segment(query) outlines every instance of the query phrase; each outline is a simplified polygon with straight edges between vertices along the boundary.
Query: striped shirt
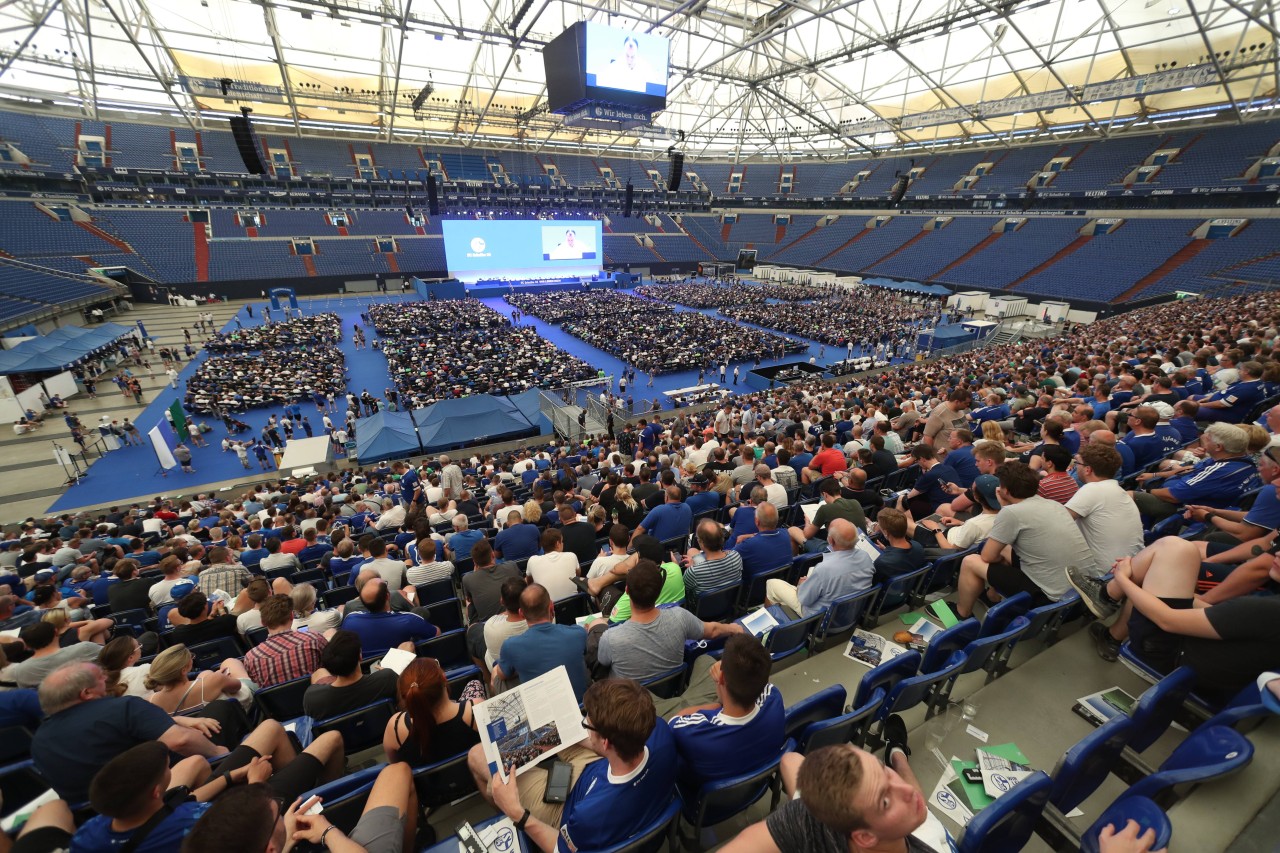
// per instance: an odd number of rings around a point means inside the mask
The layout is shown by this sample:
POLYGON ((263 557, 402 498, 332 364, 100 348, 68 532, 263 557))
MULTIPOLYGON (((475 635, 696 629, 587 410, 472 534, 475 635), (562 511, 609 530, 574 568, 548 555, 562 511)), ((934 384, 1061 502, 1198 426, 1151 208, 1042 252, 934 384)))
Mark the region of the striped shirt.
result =
POLYGON ((1065 472, 1056 472, 1046 476, 1040 480, 1037 493, 1039 496, 1065 505, 1075 494, 1078 489, 1078 484, 1065 472))
POLYGON ((449 561, 439 561, 411 567, 406 570, 407 583, 416 586, 446 579, 452 578, 454 571, 454 564, 449 561))
POLYGON ((743 568, 741 555, 735 551, 725 551, 722 557, 713 560, 708 559, 689 567, 684 574, 686 594, 688 598, 695 597, 700 592, 742 582, 743 568))

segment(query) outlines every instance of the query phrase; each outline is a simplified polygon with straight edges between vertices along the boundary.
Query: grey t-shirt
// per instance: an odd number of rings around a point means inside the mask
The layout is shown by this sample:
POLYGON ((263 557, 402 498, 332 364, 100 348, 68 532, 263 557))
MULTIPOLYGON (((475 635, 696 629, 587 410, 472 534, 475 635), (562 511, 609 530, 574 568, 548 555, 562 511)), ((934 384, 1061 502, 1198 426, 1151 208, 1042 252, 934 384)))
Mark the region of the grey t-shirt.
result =
POLYGON ((462 585, 466 598, 470 599, 475 609, 475 613, 471 618, 475 621, 484 621, 502 612, 501 587, 506 580, 520 578, 519 570, 515 563, 503 562, 490 569, 479 569, 465 573, 462 578, 462 585))
POLYGON ((51 673, 64 664, 75 662, 95 662, 103 647, 93 642, 80 642, 62 649, 47 657, 30 659, 17 666, 14 678, 19 687, 35 688, 51 673))
POLYGON ((990 534, 991 538, 1011 546, 1018 559, 1022 571, 1053 601, 1059 601, 1070 589, 1065 572, 1066 566, 1078 566, 1094 577, 1100 574, 1092 552, 1071 515, 1063 505, 1036 495, 1018 503, 1005 506, 998 512, 990 534))
POLYGON ((706 628, 701 620, 681 607, 660 609, 658 618, 648 624, 629 621, 605 631, 601 636, 598 649, 598 661, 601 665, 612 666, 612 676, 642 681, 662 674, 684 664, 684 640, 699 640, 704 637, 706 628))

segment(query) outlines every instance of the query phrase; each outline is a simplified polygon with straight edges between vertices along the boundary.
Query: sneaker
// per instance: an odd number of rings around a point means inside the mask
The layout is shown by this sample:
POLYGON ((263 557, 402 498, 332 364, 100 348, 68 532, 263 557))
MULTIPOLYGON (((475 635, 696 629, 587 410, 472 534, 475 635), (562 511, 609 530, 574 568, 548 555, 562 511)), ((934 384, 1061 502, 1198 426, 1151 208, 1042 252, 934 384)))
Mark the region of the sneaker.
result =
POLYGON ((1068 566, 1065 571, 1069 582, 1077 591, 1086 607, 1100 620, 1106 620, 1113 616, 1120 608, 1120 603, 1113 600, 1105 593, 1106 583, 1098 578, 1091 576, 1074 566, 1068 566))
POLYGON ((894 714, 889 716, 883 723, 881 735, 886 745, 884 758, 885 764, 892 767, 892 754, 894 750, 900 750, 907 756, 911 755, 905 723, 899 715, 894 714))
POLYGON ((1114 638, 1105 624, 1095 621, 1089 625, 1088 631, 1094 642, 1097 653, 1104 661, 1115 662, 1118 658, 1121 643, 1114 638))

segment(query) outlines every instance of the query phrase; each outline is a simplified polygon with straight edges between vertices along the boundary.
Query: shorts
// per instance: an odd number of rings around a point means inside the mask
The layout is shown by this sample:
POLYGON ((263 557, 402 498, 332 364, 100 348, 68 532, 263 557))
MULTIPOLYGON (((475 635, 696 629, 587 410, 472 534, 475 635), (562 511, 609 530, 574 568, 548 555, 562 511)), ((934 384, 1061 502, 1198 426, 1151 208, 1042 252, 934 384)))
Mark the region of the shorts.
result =
POLYGON ((10 848, 13 853, 60 853, 69 849, 72 835, 60 827, 52 826, 48 826, 33 830, 17 839, 10 848))
MULTIPOLYGON (((305 793, 318 786, 324 770, 324 765, 312 755, 302 752, 284 768, 274 773, 267 781, 267 785, 278 796, 288 802, 292 802, 305 793)), ((230 754, 218 767, 215 776, 220 776, 247 765, 260 754, 251 747, 240 744, 230 754)))
POLYGON ((1202 594, 1214 588, 1224 582, 1238 566, 1237 564, 1225 564, 1209 562, 1202 562, 1195 588, 1196 594, 1202 594))
POLYGON ((1218 541, 1205 541, 1206 551, 1206 556, 1210 559, 1239 545, 1238 541, 1230 543, 1218 541))
MULTIPOLYGON (((1175 669, 1181 656, 1183 647, 1183 637, 1165 631, 1141 613, 1135 609, 1131 615, 1128 624, 1131 650, 1138 658, 1161 674, 1167 674, 1175 669)), ((1193 598, 1177 599, 1161 598, 1160 600, 1173 609, 1180 610, 1193 608, 1193 598)))
POLYGON ((484 634, 485 621, 477 621, 467 627, 465 636, 468 653, 473 660, 485 660, 485 654, 487 649, 484 634))
POLYGON ((1021 569, 1015 553, 1013 563, 999 562, 990 564, 987 575, 987 584, 1006 598, 1026 591, 1032 598, 1031 607, 1038 607, 1049 603, 1049 599, 1036 583, 1027 576, 1021 569))
POLYGON ((369 853, 402 853, 404 837, 404 817, 395 806, 380 806, 365 812, 349 836, 350 840, 360 845, 369 853))

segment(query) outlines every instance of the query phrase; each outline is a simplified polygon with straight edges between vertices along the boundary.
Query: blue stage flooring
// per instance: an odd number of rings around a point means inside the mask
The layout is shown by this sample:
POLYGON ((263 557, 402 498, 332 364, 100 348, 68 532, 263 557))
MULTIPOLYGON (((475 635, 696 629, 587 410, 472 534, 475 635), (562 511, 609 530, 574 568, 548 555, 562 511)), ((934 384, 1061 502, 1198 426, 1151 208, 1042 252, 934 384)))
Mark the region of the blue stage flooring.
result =
MULTIPOLYGON (((48 510, 56 513, 76 507, 107 505, 135 496, 200 490, 208 484, 231 480, 255 482, 274 473, 261 471, 251 453, 251 469, 245 470, 234 453, 220 450, 225 431, 221 421, 199 417, 213 427, 207 448, 191 447, 195 474, 185 474, 175 468, 164 477, 149 442, 141 446, 125 446, 93 462, 86 477, 77 485, 70 487, 48 510)), ((305 314, 333 311, 341 317, 344 337, 340 345, 346 358, 349 389, 358 395, 366 389, 381 400, 390 384, 385 356, 370 346, 357 351, 352 340, 353 325, 362 322, 360 315, 370 304, 419 301, 417 294, 369 294, 299 300, 305 314)), ((613 391, 624 366, 622 361, 537 318, 528 316, 522 322, 533 325, 539 333, 562 349, 615 377, 613 391)), ((208 355, 203 350, 181 370, 178 390, 165 386, 135 421, 144 434, 158 423, 167 425, 163 412, 185 392, 185 382, 208 355)), ((649 374, 638 372, 637 387, 627 389, 637 402, 656 398, 667 404, 660 392, 697 385, 696 370, 654 376, 651 388, 649 374)), ((258 438, 270 414, 283 415, 278 407, 251 409, 239 418, 252 426, 252 432, 241 433, 236 439, 258 438)), ((819 343, 803 338, 787 335, 809 345, 809 351, 784 358, 762 360, 762 367, 818 357, 819 343)), ((315 435, 323 434, 322 418, 312 402, 303 402, 303 414, 310 420, 315 435)), ((243 307, 237 316, 244 327, 262 323, 262 304, 254 304, 253 319, 243 307)), ((824 367, 842 359, 846 352, 832 346, 816 362, 824 367)), ((487 297, 480 301, 508 317, 512 307, 499 297, 487 297)), ((753 361, 731 363, 726 383, 731 389, 733 364, 740 365, 743 377, 754 365, 753 361)), ((338 412, 330 415, 336 424, 345 421, 345 401, 339 401, 338 412)), ((677 311, 695 311, 716 317, 715 309, 696 309, 675 305, 677 311)), ((644 329, 618 329, 618 334, 644 334, 644 329)), ((370 345, 375 337, 371 329, 365 329, 370 345)), ((704 381, 718 382, 718 375, 708 375, 704 381)), ((294 436, 306 437, 300 428, 294 436)), ((223 330, 234 328, 234 319, 223 330)), ((736 389, 747 393, 745 384, 736 389)))

